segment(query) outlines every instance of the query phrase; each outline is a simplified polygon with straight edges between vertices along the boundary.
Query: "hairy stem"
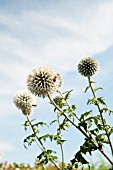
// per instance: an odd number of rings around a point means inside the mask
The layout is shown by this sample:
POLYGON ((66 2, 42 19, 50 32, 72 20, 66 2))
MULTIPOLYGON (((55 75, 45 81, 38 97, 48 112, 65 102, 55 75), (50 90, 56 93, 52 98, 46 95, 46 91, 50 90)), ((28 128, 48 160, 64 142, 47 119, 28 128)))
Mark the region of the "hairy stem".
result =
MULTIPOLYGON (((65 101, 67 105, 71 110, 73 114, 77 119, 80 123, 80 118, 78 117, 76 113, 73 112, 72 108, 67 100, 65 100, 62 93, 58 90, 57 91, 65 101)), ((92 138, 93 142, 96 142, 91 133, 89 132, 86 131, 88 130, 84 130, 87 132, 85 133, 89 133, 87 134, 92 138)), ((98 146, 98 143, 97 144, 98 146)))
MULTIPOLYGON (((103 116, 101 110, 99 103, 97 102, 96 105, 98 109, 101 119, 102 123, 104 129, 109 142, 110 147, 111 149, 112 155, 113 157, 113 147, 111 142, 110 137, 105 127, 106 124, 105 124, 103 116)), ((97 98, 94 90, 92 86, 92 83, 89 76, 88 78, 89 86, 92 92, 93 96, 96 100, 97 101, 97 98)))
MULTIPOLYGON (((35 140, 37 144, 42 151, 46 151, 45 146, 44 148, 43 144, 39 139, 35 132, 31 122, 29 118, 28 114, 26 114, 27 120, 29 123, 30 127, 32 131, 35 136, 35 140)), ((56 163, 51 159, 50 161, 54 164, 57 169, 60 170, 60 169, 56 163)))
POLYGON ((39 139, 35 132, 31 122, 29 118, 28 114, 26 114, 27 120, 29 123, 30 127, 32 131, 35 136, 35 140, 40 149, 43 151, 45 150, 45 148, 39 139))
MULTIPOLYGON (((62 157, 62 170, 64 170, 64 155, 63 148, 63 144, 60 144, 61 151, 62 157)), ((60 122, 59 115, 57 112, 57 118, 58 120, 59 132, 61 136, 60 122)))
POLYGON ((50 96, 48 93, 48 97, 50 101, 55 107, 58 111, 62 113, 63 116, 64 114, 65 119, 66 117, 68 121, 75 127, 87 138, 91 140, 96 147, 106 158, 111 164, 112 166, 113 164, 113 162, 106 154, 98 145, 98 144, 94 142, 94 138, 93 140, 91 136, 89 137, 86 132, 82 129, 80 128, 82 127, 80 127, 75 123, 64 113, 62 111, 58 106, 57 104, 56 106, 56 104, 50 96))
POLYGON ((73 115, 77 118, 78 121, 80 121, 79 117, 75 114, 77 113, 74 113, 72 108, 67 100, 65 100, 63 95, 58 89, 57 91, 65 101, 67 105, 72 111, 73 115))

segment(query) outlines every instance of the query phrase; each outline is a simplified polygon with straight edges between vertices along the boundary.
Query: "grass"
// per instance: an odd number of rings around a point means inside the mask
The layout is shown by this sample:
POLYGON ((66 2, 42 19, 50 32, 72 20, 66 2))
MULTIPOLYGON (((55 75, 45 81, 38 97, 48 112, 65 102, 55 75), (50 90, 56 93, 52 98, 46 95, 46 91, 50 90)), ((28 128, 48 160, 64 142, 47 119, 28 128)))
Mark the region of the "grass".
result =
MULTIPOLYGON (((15 163, 15 162, 11 164, 7 162, 4 162, 0 164, 0 170, 44 170, 44 168, 40 166, 41 167, 36 167, 35 164, 32 168, 29 164, 22 164, 24 163, 19 164, 15 163)), ((101 161, 94 164, 91 163, 89 168, 87 167, 81 167, 78 169, 75 170, 111 170, 109 169, 111 168, 110 165, 106 164, 102 159, 101 161)), ((47 167, 47 170, 57 170, 55 167, 49 164, 47 167)), ((72 169, 74 170, 76 169, 72 169)))

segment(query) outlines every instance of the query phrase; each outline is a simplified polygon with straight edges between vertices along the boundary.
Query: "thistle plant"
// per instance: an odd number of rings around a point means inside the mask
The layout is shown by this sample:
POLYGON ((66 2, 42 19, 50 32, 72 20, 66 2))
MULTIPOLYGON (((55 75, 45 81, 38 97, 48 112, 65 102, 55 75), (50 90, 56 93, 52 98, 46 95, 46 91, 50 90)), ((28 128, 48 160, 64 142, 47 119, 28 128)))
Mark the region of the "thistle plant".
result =
MULTIPOLYGON (((56 157, 51 155, 52 151, 54 153, 53 151, 47 150, 46 149, 38 136, 39 130, 36 128, 40 125, 43 126, 47 124, 43 122, 40 122, 33 124, 32 123, 33 120, 30 120, 29 117, 30 113, 31 115, 31 110, 33 106, 36 106, 36 102, 34 96, 28 91, 23 90, 23 91, 18 92, 14 98, 14 104, 15 104, 17 108, 21 109, 22 113, 26 116, 27 119, 24 124, 25 129, 26 131, 29 126, 32 132, 32 134, 26 137, 24 141, 24 145, 26 149, 27 148, 26 145, 27 142, 28 146, 29 146, 35 141, 42 152, 41 155, 41 160, 44 155, 44 159, 39 161, 41 165, 42 161, 44 163, 49 161, 46 159, 45 161, 45 156, 47 159, 47 155, 48 156, 50 161, 57 167, 58 170, 59 168, 54 161, 56 158, 56 157)), ((44 166, 43 164, 43 168, 46 169, 44 166)))
POLYGON ((91 57, 87 57, 83 59, 79 62, 78 67, 78 69, 79 73, 85 77, 91 77, 95 74, 97 73, 99 66, 98 68, 98 64, 96 60, 91 57))
POLYGON ((25 90, 21 90, 23 91, 19 91, 16 95, 15 97, 14 95, 14 100, 13 98, 14 103, 18 109, 21 109, 22 113, 26 115, 28 114, 29 116, 32 112, 32 110, 35 105, 36 107, 36 102, 35 98, 32 93, 29 92, 31 91, 25 90))
POLYGON ((71 96, 73 89, 65 92, 61 92, 60 88, 62 84, 62 80, 60 75, 50 67, 46 66, 37 67, 30 72, 27 78, 27 86, 29 91, 27 93, 25 92, 18 93, 14 98, 14 102, 17 108, 21 109, 21 110, 27 119, 24 124, 25 131, 30 127, 32 133, 24 139, 24 144, 26 148, 26 144, 29 146, 35 142, 36 142, 42 153, 38 153, 37 160, 37 166, 43 165, 43 168, 46 169, 46 165, 50 162, 54 164, 55 167, 59 170, 71 170, 76 168, 80 166, 87 165, 90 170, 90 164, 86 159, 84 155, 90 154, 91 156, 94 151, 98 150, 106 159, 111 165, 111 169, 113 169, 113 148, 112 144, 111 137, 113 133, 113 128, 107 122, 104 117, 105 112, 106 114, 107 112, 110 117, 112 113, 113 115, 113 111, 108 108, 103 97, 97 97, 96 91, 103 89, 101 88, 93 87, 94 82, 90 79, 95 75, 99 69, 99 65, 97 61, 91 57, 87 57, 83 59, 78 63, 78 72, 88 80, 88 85, 85 90, 85 94, 89 90, 92 92, 93 98, 87 100, 87 105, 91 104, 98 108, 95 114, 93 110, 89 110, 81 114, 80 118, 77 114, 77 109, 75 104, 70 104, 69 100, 71 96), (48 98, 50 104, 54 107, 53 111, 57 114, 57 119, 53 120, 52 122, 48 124, 42 120, 42 122, 36 122, 36 120, 30 120, 30 115, 34 106, 36 106, 33 94, 36 97, 48 98), (84 143, 80 147, 73 157, 73 159, 69 160, 69 163, 65 164, 65 150, 63 150, 63 146, 65 142, 68 142, 68 140, 64 138, 64 132, 71 126, 75 127, 84 137, 84 143), (57 152, 50 149, 45 148, 44 144, 49 138, 51 142, 55 141, 56 145, 61 148, 61 154, 62 162, 61 166, 58 165, 58 161, 57 152), (40 126, 45 126, 50 127, 55 123, 57 123, 56 130, 54 134, 46 133, 42 136, 40 133, 40 126), (104 149, 106 144, 109 145, 111 152, 111 156, 107 155, 104 149), (53 93, 57 96, 52 97, 53 93))
POLYGON ((47 66, 41 66, 41 67, 33 69, 28 76, 27 81, 27 85, 29 90, 34 94, 44 98, 47 97, 48 94, 52 94, 54 92, 61 86, 62 82, 60 77, 58 73, 57 73, 51 68, 47 66))

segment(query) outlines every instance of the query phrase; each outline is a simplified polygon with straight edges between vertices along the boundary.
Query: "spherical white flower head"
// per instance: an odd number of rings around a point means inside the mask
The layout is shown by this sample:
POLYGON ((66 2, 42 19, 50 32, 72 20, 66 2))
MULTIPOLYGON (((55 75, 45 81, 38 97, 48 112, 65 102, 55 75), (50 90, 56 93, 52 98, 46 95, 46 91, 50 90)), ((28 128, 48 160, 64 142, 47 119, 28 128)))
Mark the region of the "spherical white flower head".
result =
POLYGON ((80 74, 86 77, 90 77, 94 75, 94 73, 95 75, 98 70, 98 64, 96 60, 91 57, 87 57, 83 59, 79 62, 78 66, 78 70, 80 74))
POLYGON ((59 74, 56 73, 53 69, 48 66, 42 66, 37 68, 36 68, 32 70, 30 74, 28 75, 27 80, 27 85, 29 90, 34 94, 44 98, 47 97, 48 93, 50 96, 53 92, 57 91, 60 86, 61 86, 62 82, 62 81, 59 74))
POLYGON ((29 114, 27 115, 31 114, 33 106, 37 106, 36 105, 35 95, 34 97, 33 94, 32 94, 28 91, 24 90, 26 91, 21 91, 17 93, 18 94, 14 97, 14 101, 13 99, 15 105, 16 105, 17 108, 22 110, 23 114, 26 114, 24 115, 29 114))

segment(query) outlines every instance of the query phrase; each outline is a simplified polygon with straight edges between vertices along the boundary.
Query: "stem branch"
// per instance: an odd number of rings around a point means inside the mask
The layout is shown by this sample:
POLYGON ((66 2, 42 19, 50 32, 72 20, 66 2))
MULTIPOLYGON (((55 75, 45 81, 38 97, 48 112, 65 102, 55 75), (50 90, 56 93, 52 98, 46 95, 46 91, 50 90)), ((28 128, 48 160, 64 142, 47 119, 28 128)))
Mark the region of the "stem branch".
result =
MULTIPOLYGON (((83 129, 82 129, 75 123, 64 113, 62 111, 58 106, 57 104, 56 106, 56 104, 52 99, 48 93, 48 97, 50 101, 55 107, 57 110, 63 114, 65 118, 67 118, 68 121, 82 133, 85 137, 89 139, 89 138, 93 139, 92 138, 91 136, 89 137, 86 132, 85 133, 83 129)), ((96 147, 106 158, 113 166, 113 162, 106 154, 94 141, 94 140, 95 139, 91 140, 96 147)))
MULTIPOLYGON (((98 101, 96 104, 96 105, 98 109, 101 119, 102 123, 104 129, 109 142, 110 147, 111 149, 112 155, 113 157, 113 147, 111 142, 110 137, 105 127, 105 123, 104 120, 100 106, 98 103, 98 101)), ((94 90, 92 86, 92 83, 89 76, 88 78, 89 86, 92 92, 93 96, 96 100, 97 101, 97 98, 94 90)))
MULTIPOLYGON (((31 122, 29 118, 28 114, 26 114, 27 119, 29 123, 30 127, 32 131, 35 136, 35 140, 39 147, 42 151, 46 151, 46 150, 42 143, 39 139, 35 132, 31 122)), ((51 159, 50 161, 54 164, 57 169, 60 170, 60 169, 56 163, 51 159)))
MULTIPOLYGON (((60 144, 62 157, 62 170, 64 170, 64 155, 63 148, 63 144, 60 144)), ((57 112, 57 114, 58 122, 60 135, 61 135, 60 122, 59 116, 57 112)))
POLYGON ((62 94, 59 90, 57 90, 58 92, 65 101, 67 105, 72 111, 73 115, 77 118, 78 121, 80 121, 79 117, 75 114, 77 113, 74 113, 72 108, 67 100, 65 100, 62 94))

